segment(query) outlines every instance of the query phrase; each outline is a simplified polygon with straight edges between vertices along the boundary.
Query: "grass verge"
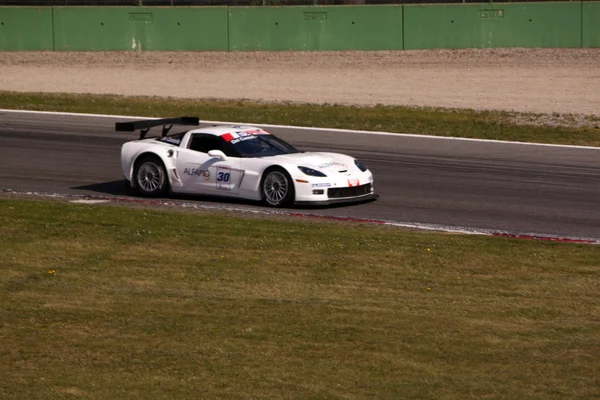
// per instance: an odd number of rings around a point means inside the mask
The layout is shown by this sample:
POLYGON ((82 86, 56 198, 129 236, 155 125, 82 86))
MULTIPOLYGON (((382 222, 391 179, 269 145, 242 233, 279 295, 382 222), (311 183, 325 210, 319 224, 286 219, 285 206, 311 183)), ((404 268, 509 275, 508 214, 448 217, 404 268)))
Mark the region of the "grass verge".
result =
POLYGON ((600 397, 600 340, 598 336, 600 288, 600 247, 417 232, 369 226, 248 219, 234 217, 48 202, 0 200, 0 366, 2 399, 56 399, 77 397, 103 399, 246 399, 250 398, 371 399, 426 398, 437 399, 492 398, 496 399, 593 398, 600 397))
POLYGON ((532 125, 523 125, 520 121, 532 122, 549 121, 553 124, 557 121, 578 126, 577 116, 547 116, 494 111, 478 111, 463 109, 446 109, 419 107, 385 106, 367 107, 285 103, 264 103, 248 101, 196 100, 81 94, 83 95, 0 92, 0 108, 144 116, 172 116, 189 115, 198 116, 202 119, 262 124, 276 124, 408 133, 488 139, 576 145, 600 146, 600 118, 587 117, 583 127, 532 125))

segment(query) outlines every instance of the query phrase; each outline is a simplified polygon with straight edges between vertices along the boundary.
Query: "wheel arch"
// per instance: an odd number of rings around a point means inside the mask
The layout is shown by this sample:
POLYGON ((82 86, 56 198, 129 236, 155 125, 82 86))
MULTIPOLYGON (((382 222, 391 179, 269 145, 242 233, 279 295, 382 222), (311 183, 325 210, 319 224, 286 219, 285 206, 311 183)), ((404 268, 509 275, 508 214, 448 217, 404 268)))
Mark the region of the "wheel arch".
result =
POLYGON ((266 176, 270 171, 277 170, 282 170, 288 175, 293 192, 292 201, 295 201, 296 197, 296 183, 293 177, 291 172, 285 166, 278 164, 272 164, 263 169, 263 170, 258 181, 259 185, 258 186, 258 190, 260 194, 261 200, 265 201, 264 194, 262 188, 264 180, 266 176))
POLYGON ((130 181, 132 188, 136 188, 136 180, 134 176, 134 172, 137 166, 144 158, 151 157, 159 160, 163 167, 166 175, 167 181, 167 188, 169 192, 171 189, 171 177, 168 170, 167 165, 163 157, 156 153, 151 151, 143 151, 136 156, 131 164, 129 175, 131 179, 130 181))

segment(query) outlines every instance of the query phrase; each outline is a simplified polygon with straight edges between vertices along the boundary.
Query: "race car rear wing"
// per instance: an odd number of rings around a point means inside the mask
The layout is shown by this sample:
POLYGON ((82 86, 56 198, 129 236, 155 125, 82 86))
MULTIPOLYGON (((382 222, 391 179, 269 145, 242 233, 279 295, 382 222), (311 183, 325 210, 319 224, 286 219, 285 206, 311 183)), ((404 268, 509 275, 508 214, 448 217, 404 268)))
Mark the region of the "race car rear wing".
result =
POLYGON ((150 128, 163 125, 162 133, 162 137, 166 136, 170 130, 175 125, 188 125, 199 126, 199 117, 180 117, 178 118, 156 119, 142 120, 126 122, 117 122, 115 125, 115 131, 120 131, 133 132, 140 129, 140 140, 144 139, 150 128))

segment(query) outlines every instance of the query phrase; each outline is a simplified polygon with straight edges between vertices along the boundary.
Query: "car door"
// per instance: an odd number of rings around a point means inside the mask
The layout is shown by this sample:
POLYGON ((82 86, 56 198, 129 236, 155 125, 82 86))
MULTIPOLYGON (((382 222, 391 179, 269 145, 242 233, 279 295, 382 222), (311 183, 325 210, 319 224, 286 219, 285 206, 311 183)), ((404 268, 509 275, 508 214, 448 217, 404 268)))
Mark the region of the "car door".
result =
POLYGON ((180 149, 176 162, 178 174, 186 191, 207 194, 231 196, 236 196, 239 192, 239 186, 244 173, 239 169, 240 159, 236 157, 227 157, 227 161, 207 155, 210 150, 223 150, 224 146, 222 137, 211 134, 194 133, 190 139, 187 148, 180 149))

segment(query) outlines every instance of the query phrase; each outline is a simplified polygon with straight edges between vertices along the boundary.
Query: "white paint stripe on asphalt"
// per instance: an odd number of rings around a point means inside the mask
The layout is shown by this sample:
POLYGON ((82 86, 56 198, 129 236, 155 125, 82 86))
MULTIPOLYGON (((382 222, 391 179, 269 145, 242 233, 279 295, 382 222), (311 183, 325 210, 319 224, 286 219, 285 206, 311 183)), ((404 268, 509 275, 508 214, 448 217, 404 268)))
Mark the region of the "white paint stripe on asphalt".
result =
POLYGON ((334 221, 345 221, 351 223, 366 223, 437 232, 456 234, 487 236, 495 236, 522 239, 563 242, 568 242, 584 244, 600 245, 600 240, 592 238, 566 237, 535 233, 518 233, 488 229, 472 228, 456 226, 421 223, 359 218, 340 216, 332 216, 286 210, 261 209, 223 204, 201 204, 192 202, 116 196, 69 194, 63 193, 47 193, 41 192, 19 191, 4 189, 0 193, 44 197, 69 199, 73 203, 77 202, 81 203, 96 204, 111 202, 123 204, 146 204, 187 208, 202 210, 214 210, 263 215, 274 215, 305 218, 310 218, 334 221))
MULTIPOLYGON (((456 137, 437 136, 429 135, 406 133, 381 132, 375 131, 355 130, 332 128, 306 127, 285 125, 263 124, 258 124, 235 122, 201 120, 202 123, 224 125, 247 125, 271 128, 278 128, 311 131, 324 131, 342 133, 388 136, 408 137, 437 140, 447 140, 473 142, 533 146, 581 149, 600 150, 600 147, 537 143, 483 139, 456 137)), ((109 118, 116 119, 120 118, 127 119, 160 119, 155 117, 132 116, 101 114, 79 113, 23 110, 18 110, 0 109, 0 112, 9 113, 15 113, 49 115, 80 116, 87 117, 109 118)))
POLYGON ((104 200, 84 199, 79 199, 77 200, 72 200, 69 202, 74 203, 83 204, 87 204, 91 205, 96 204, 108 203, 110 201, 108 200, 104 200))

